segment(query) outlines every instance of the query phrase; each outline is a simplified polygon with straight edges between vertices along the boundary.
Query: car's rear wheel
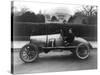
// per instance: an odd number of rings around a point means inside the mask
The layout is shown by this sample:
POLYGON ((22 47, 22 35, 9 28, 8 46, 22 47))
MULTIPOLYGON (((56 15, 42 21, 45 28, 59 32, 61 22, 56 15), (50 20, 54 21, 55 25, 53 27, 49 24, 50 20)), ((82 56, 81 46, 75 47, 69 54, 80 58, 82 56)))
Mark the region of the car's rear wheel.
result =
POLYGON ((38 47, 36 45, 32 44, 28 44, 26 45, 22 48, 20 52, 20 56, 21 60, 22 60, 27 63, 29 63, 35 61, 38 57, 38 47))
POLYGON ((89 57, 90 51, 89 46, 87 44, 81 43, 77 46, 77 47, 74 53, 75 53, 76 57, 80 59, 85 59, 89 57))

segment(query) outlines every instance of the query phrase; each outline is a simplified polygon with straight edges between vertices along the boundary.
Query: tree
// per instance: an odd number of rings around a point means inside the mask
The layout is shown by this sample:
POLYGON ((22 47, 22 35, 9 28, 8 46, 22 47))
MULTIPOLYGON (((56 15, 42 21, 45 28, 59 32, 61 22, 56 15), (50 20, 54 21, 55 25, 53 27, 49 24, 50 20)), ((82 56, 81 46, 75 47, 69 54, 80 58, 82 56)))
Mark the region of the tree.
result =
POLYGON ((82 24, 87 24, 94 25, 92 24, 96 25, 97 23, 97 6, 91 6, 85 5, 87 6, 82 6, 82 9, 77 11, 72 17, 71 16, 68 22, 71 23, 77 19, 75 18, 79 18, 81 20, 82 24))
POLYGON ((35 13, 28 11, 19 16, 16 16, 16 17, 15 21, 20 22, 36 22, 37 21, 37 17, 36 17, 35 13))
POLYGON ((97 6, 93 6, 85 5, 87 6, 82 6, 82 11, 81 9, 80 14, 82 14, 88 16, 92 16, 97 15, 97 6))
POLYGON ((45 21, 45 16, 41 14, 36 15, 37 17, 37 22, 40 23, 44 23, 45 21))
POLYGON ((13 18, 15 18, 14 21, 17 22, 29 22, 40 23, 44 23, 45 22, 45 18, 44 15, 40 14, 37 14, 37 15, 33 12, 27 11, 25 12, 20 15, 17 15, 13 18))
POLYGON ((58 21, 56 17, 54 16, 52 16, 51 21, 58 21))

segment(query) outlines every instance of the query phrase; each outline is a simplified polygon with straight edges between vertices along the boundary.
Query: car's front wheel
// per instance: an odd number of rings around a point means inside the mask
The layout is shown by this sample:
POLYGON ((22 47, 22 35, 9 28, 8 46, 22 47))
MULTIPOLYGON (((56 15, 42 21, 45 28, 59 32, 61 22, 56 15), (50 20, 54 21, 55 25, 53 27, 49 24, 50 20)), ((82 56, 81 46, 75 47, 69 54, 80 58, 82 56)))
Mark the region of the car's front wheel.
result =
POLYGON ((24 46, 20 51, 20 56, 21 60, 27 63, 28 63, 32 62, 36 60, 38 56, 38 47, 36 45, 32 44, 28 44, 24 46))

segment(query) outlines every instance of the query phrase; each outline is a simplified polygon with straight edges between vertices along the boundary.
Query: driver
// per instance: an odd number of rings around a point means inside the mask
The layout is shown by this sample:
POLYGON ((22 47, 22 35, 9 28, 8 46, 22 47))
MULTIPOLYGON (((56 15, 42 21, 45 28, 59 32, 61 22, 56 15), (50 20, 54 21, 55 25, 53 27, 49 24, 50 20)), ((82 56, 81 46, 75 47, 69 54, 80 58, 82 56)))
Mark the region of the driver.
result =
POLYGON ((72 28, 68 28, 70 29, 62 29, 61 32, 61 36, 63 37, 64 43, 68 45, 72 43, 75 37, 74 33, 72 32, 72 28))

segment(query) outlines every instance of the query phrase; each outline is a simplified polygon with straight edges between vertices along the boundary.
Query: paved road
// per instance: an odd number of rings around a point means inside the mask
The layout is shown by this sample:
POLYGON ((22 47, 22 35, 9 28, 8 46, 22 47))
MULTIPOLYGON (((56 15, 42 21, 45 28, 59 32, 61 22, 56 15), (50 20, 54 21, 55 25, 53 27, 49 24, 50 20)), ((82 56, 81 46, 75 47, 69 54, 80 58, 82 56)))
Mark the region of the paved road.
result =
POLYGON ((90 57, 88 59, 84 60, 80 60, 73 58, 72 54, 70 54, 72 53, 68 51, 58 52, 51 52, 47 54, 42 53, 39 55, 40 57, 36 62, 30 63, 25 63, 22 61, 21 60, 19 57, 19 52, 14 52, 14 72, 18 74, 27 73, 31 73, 46 72, 50 72, 65 71, 80 70, 96 69, 97 67, 97 50, 95 49, 94 48, 91 52, 90 57))

